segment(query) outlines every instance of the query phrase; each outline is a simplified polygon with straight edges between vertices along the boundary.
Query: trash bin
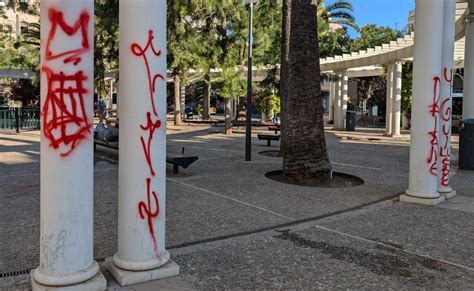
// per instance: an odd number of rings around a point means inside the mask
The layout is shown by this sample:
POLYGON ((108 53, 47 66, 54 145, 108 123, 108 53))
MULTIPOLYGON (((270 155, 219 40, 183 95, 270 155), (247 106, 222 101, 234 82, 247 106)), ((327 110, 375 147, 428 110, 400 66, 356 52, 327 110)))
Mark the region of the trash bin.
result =
POLYGON ((356 120, 357 122, 356 116, 357 116, 355 112, 346 112, 346 131, 355 131, 356 125, 356 120))
POLYGON ((464 125, 460 130, 459 134, 460 138, 459 153, 459 168, 462 170, 474 170, 474 119, 465 119, 460 122, 464 125))

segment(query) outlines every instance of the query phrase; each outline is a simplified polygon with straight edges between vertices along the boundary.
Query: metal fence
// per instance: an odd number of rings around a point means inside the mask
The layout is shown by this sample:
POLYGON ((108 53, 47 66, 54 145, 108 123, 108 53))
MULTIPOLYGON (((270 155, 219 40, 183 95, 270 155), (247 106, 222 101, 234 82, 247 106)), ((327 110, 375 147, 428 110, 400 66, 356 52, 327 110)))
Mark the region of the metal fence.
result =
POLYGON ((40 110, 37 108, 20 108, 4 107, 0 107, 0 129, 15 129, 17 133, 22 129, 40 129, 40 110))

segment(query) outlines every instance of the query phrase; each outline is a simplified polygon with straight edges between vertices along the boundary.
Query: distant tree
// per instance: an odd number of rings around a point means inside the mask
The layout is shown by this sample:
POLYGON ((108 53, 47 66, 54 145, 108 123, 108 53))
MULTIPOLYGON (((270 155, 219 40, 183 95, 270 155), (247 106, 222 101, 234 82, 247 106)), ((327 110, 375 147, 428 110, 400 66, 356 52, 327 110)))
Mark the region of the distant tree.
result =
POLYGON ((332 56, 337 55, 341 55, 344 53, 350 53, 351 40, 346 28, 342 28, 334 31, 328 31, 323 34, 319 34, 320 53, 320 57, 323 58, 332 56))
POLYGON ((324 5, 326 4, 324 0, 318 0, 318 8, 317 12, 318 20, 318 29, 321 35, 329 31, 331 24, 337 24, 346 27, 350 27, 359 32, 359 28, 355 21, 353 5, 348 1, 338 0, 328 5, 324 5))
POLYGON ((403 37, 403 31, 400 31, 387 27, 378 26, 373 24, 369 24, 371 25, 366 25, 361 28, 359 37, 352 41, 350 47, 350 51, 355 52, 369 48, 372 48, 376 46, 380 46, 385 43, 389 43, 390 41, 394 41, 398 38, 403 37))
POLYGON ((28 79, 21 79, 16 81, 12 82, 11 87, 10 94, 10 99, 14 101, 21 101, 23 106, 29 106, 36 103, 39 99, 40 91, 39 84, 34 83, 28 79))
POLYGON ((94 79, 95 87, 99 93, 105 94, 107 86, 105 80, 105 73, 110 72, 115 73, 115 77, 118 78, 118 68, 119 64, 118 60, 119 56, 119 5, 118 0, 95 0, 95 16, 94 21, 95 25, 94 56, 94 79))

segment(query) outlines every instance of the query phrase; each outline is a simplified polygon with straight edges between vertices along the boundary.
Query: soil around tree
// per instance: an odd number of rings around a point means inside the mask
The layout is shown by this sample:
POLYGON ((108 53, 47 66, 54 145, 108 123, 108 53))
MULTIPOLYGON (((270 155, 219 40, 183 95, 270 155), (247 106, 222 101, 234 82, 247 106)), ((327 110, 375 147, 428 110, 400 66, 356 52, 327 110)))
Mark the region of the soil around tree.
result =
POLYGON ((284 174, 283 170, 277 170, 265 173, 265 177, 278 182, 283 183, 301 186, 323 188, 345 188, 358 186, 364 184, 364 180, 358 177, 348 174, 337 172, 333 172, 332 178, 321 183, 319 180, 311 180, 293 181, 288 179, 284 174))

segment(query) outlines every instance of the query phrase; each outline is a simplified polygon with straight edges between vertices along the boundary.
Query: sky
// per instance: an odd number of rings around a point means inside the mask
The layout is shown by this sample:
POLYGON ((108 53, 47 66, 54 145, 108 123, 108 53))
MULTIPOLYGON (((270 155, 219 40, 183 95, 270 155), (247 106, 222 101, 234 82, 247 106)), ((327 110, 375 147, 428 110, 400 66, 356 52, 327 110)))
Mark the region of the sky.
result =
MULTIPOLYGON (((408 14, 410 10, 414 10, 415 7, 414 0, 346 0, 354 6, 356 23, 361 27, 367 24, 376 24, 380 26, 387 26, 400 29, 404 28, 408 23, 408 14)), ((349 29, 350 37, 357 37, 357 33, 353 29, 349 29)), ((337 0, 327 0, 327 5, 334 2, 337 0)))

